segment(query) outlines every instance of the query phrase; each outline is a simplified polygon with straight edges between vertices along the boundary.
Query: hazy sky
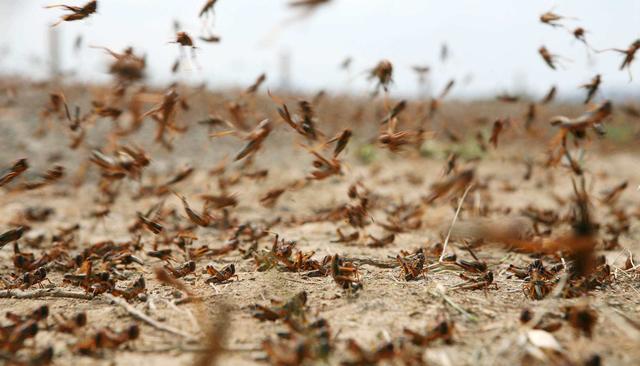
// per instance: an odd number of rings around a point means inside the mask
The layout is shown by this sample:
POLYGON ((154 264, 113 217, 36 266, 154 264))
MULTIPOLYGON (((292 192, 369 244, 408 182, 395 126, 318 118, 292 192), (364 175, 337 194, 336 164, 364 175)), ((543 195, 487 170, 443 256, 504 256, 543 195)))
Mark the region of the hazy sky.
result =
MULTIPOLYGON (((299 13, 287 7, 285 0, 218 0, 212 30, 223 38, 220 44, 198 43, 197 62, 174 76, 169 70, 180 53, 177 45, 166 43, 173 38, 173 21, 177 19, 192 36, 200 36, 206 27, 196 15, 205 0, 100 0, 97 13, 87 20, 63 23, 57 27, 62 41, 63 69, 77 71, 76 79, 85 80, 109 80, 105 70, 109 59, 102 51, 86 47, 90 45, 106 46, 118 51, 129 45, 148 56, 149 80, 159 84, 177 80, 196 82, 206 81, 212 88, 233 85, 248 86, 262 71, 268 74, 268 87, 276 88, 280 81, 279 58, 283 53, 291 56, 291 83, 298 88, 359 91, 372 89, 372 85, 366 81, 366 71, 385 57, 395 65, 395 83, 391 93, 408 95, 417 91, 416 77, 409 67, 418 64, 430 64, 433 87, 438 90, 452 77, 459 81, 453 94, 457 96, 491 94, 525 88, 542 95, 553 83, 558 85, 560 95, 570 95, 597 73, 602 73, 604 94, 621 89, 638 93, 640 89, 640 59, 632 68, 635 78, 630 83, 628 72, 618 70, 623 56, 612 52, 588 55, 586 48, 565 29, 552 27, 539 23, 538 16, 548 10, 575 18, 563 22, 571 29, 581 26, 588 30, 587 39, 595 48, 626 48, 640 36, 640 0, 517 1, 513 0, 485 1, 472 0, 450 1, 408 0, 334 0, 305 19, 295 18, 299 13), (561 67, 554 72, 544 64, 537 51, 541 44, 562 57, 561 67), (347 56, 354 58, 350 77, 337 66, 347 56), (451 58, 444 64, 439 61, 440 47, 444 41, 448 46, 451 58), (83 48, 79 54, 73 54, 73 41, 80 33, 83 37, 83 48)), ((48 28, 63 12, 58 9, 43 9, 56 1, 26 0, 0 0, 0 72, 43 76, 47 73, 48 28)), ((85 1, 68 1, 78 6, 85 1)))

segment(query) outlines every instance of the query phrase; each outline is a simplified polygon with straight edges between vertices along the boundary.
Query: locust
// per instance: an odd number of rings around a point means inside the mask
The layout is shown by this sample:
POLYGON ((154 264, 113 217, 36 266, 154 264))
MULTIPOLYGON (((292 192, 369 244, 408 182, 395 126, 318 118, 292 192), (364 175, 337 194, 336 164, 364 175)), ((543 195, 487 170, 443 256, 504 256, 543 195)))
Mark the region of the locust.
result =
POLYGON ((164 265, 164 269, 169 273, 176 279, 184 277, 192 273, 196 270, 196 265, 195 261, 190 260, 176 267, 168 263, 164 265))
POLYGON ((27 160, 23 158, 16 161, 8 170, 8 171, 0 175, 0 187, 1 187, 9 183, 26 171, 29 167, 27 160))
POLYGON ((72 334, 78 332, 79 329, 83 327, 87 324, 87 313, 81 312, 69 318, 63 314, 54 314, 55 329, 57 332, 64 333, 72 334))
POLYGON ((82 6, 58 5, 49 5, 44 8, 61 8, 72 13, 66 14, 62 16, 60 20, 51 26, 54 27, 65 21, 74 21, 84 19, 95 13, 97 10, 97 0, 90 1, 82 6))
POLYGON ((331 275, 338 286, 344 289, 355 292, 363 287, 361 281, 360 275, 356 266, 349 262, 345 262, 337 253, 331 258, 331 275))
POLYGON ((564 19, 572 19, 555 13, 551 12, 553 11, 548 11, 540 15, 539 19, 541 23, 547 24, 553 27, 554 27, 564 26, 558 22, 564 19))
POLYGON ((494 121, 494 122, 491 134, 489 141, 494 147, 495 148, 497 148, 499 136, 505 125, 506 125, 510 122, 509 119, 498 119, 494 121))
POLYGON ((405 335, 409 337, 411 343, 423 347, 429 346, 437 340, 441 339, 445 344, 453 344, 453 334, 455 327, 454 322, 446 320, 442 320, 436 324, 433 328, 427 330, 427 331, 424 335, 406 328, 403 331, 405 335))
POLYGON ((304 319, 308 295, 304 290, 295 295, 286 302, 272 300, 273 307, 269 307, 258 304, 253 305, 251 308, 253 316, 261 321, 275 321, 279 319, 287 319, 299 317, 304 319))
POLYGON ((599 87, 601 83, 601 74, 596 74, 598 75, 594 76, 590 82, 586 84, 581 85, 581 88, 583 88, 587 90, 587 95, 584 104, 588 104, 592 99, 597 92, 599 87))
POLYGON ((557 88, 556 86, 552 86, 547 93, 543 98, 540 103, 543 104, 547 104, 553 101, 557 92, 557 88))
POLYGON ((0 235, 0 249, 6 245, 6 244, 19 240, 25 232, 25 228, 21 226, 17 228, 9 230, 1 234, 0 235))
POLYGON ((214 12, 214 7, 217 2, 217 0, 207 0, 201 9, 199 13, 199 17, 203 17, 207 15, 208 14, 213 14, 214 12))
POLYGON ((206 283, 214 283, 212 284, 224 283, 228 281, 233 277, 239 278, 235 273, 235 268, 234 264, 230 264, 222 268, 219 272, 213 265, 207 265, 205 269, 206 271, 211 277, 205 280, 206 283))
POLYGON ((286 190, 283 188, 274 188, 265 193, 259 200, 261 205, 265 207, 270 208, 274 207, 276 203, 280 197, 286 190))
POLYGON ((418 250, 413 257, 414 258, 402 257, 399 253, 396 257, 397 262, 398 262, 401 268, 401 274, 403 278, 407 281, 418 279, 422 275, 427 272, 427 268, 424 268, 425 258, 423 249, 418 250))
MULTIPOLYGON (((234 161, 240 160, 256 153, 261 148, 264 141, 271 132, 272 128, 271 123, 268 119, 264 119, 248 134, 244 135, 244 139, 248 141, 247 145, 235 156, 234 161)), ((210 134, 214 137, 219 137, 231 134, 241 134, 237 129, 210 134)))
POLYGON ((610 116, 612 112, 612 102, 607 100, 598 106, 576 118, 571 118, 564 116, 556 116, 551 118, 550 123, 553 126, 560 128, 560 133, 557 138, 564 140, 569 132, 576 137, 580 138, 585 136, 587 128, 592 128, 600 134, 604 133, 602 126, 602 124, 606 118, 610 116))
POLYGON ((161 103, 143 114, 140 118, 152 117, 158 124, 154 141, 160 143, 170 151, 174 146, 166 139, 165 135, 166 131, 183 132, 187 129, 176 124, 176 118, 177 108, 179 101, 179 94, 173 89, 166 92, 161 103))
POLYGON ((138 338, 140 334, 140 330, 138 326, 134 324, 120 331, 115 331, 108 327, 103 328, 90 335, 80 339, 74 344, 72 348, 74 352, 87 355, 95 354, 104 349, 116 349, 123 344, 134 340, 138 338))
POLYGON ((551 53, 549 51, 545 46, 541 46, 538 50, 538 52, 544 61, 551 69, 556 70, 556 65, 558 57, 558 56, 551 53))
POLYGON ((200 214, 193 210, 184 196, 182 196, 174 192, 174 193, 182 202, 183 207, 190 221, 195 224, 199 226, 206 227, 210 225, 215 218, 213 217, 205 210, 200 214))
POLYGON ((254 94, 259 88, 266 80, 266 78, 267 78, 265 73, 260 74, 258 77, 251 86, 250 86, 243 92, 246 94, 254 94))
POLYGON ((467 169, 440 182, 432 183, 431 189, 431 193, 423 200, 427 203, 431 203, 448 194, 450 195, 462 192, 473 181, 475 173, 473 169, 467 169))
POLYGON ((393 81, 393 66, 391 62, 387 60, 381 60, 376 66, 369 71, 369 80, 375 79, 377 82, 374 93, 377 93, 381 87, 386 93, 388 90, 388 88, 393 81))

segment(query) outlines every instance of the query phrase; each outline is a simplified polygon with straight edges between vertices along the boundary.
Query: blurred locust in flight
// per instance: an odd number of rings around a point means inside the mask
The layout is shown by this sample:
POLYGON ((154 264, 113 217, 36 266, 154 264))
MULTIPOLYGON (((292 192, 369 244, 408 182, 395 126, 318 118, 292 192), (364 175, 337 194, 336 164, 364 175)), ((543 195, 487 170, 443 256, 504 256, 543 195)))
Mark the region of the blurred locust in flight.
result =
POLYGON ((60 20, 52 25, 53 28, 58 25, 64 21, 74 21, 83 19, 88 17, 97 11, 97 1, 95 0, 89 2, 82 6, 73 6, 61 4, 57 5, 49 5, 44 8, 62 8, 71 12, 70 14, 66 14, 62 16, 60 20))

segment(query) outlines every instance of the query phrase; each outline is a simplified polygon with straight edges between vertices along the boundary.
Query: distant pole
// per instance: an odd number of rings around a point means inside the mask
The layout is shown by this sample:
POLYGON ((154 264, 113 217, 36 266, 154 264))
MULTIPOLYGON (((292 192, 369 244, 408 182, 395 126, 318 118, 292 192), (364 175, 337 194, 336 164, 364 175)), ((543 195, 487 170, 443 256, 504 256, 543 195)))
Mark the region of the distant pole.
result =
POLYGON ((58 28, 54 27, 49 27, 49 59, 50 75, 49 75, 52 80, 57 80, 60 76, 61 72, 60 71, 60 37, 59 33, 58 28))
POLYGON ((291 56, 289 50, 282 50, 279 56, 279 73, 280 75, 279 88, 284 91, 289 91, 291 87, 291 56))

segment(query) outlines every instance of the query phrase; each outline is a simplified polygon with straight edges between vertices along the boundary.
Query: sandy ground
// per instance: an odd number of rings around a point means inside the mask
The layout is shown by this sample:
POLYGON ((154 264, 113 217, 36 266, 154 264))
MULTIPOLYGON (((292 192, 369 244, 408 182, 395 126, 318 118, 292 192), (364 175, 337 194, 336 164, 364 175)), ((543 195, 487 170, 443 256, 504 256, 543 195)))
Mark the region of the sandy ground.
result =
MULTIPOLYGON (((381 248, 371 248, 362 243, 334 243, 336 227, 351 232, 345 221, 292 224, 292 219, 312 216, 316 211, 350 202, 346 192, 350 184, 360 180, 382 203, 417 203, 429 193, 431 183, 440 180, 445 162, 444 157, 421 157, 408 153, 398 157, 378 149, 374 161, 367 165, 356 158, 357 148, 350 146, 344 175, 284 193, 273 209, 266 209, 256 202, 268 190, 304 176, 310 169, 308 153, 281 142, 291 140, 290 134, 268 144, 255 166, 269 169, 268 179, 260 181, 246 179, 228 189, 240 202, 231 212, 239 222, 284 219, 269 230, 297 243, 297 250, 314 252, 317 259, 336 254, 356 259, 364 288, 352 295, 337 286, 331 277, 314 277, 275 269, 257 273, 255 261, 236 250, 226 255, 198 259, 196 272, 183 278, 188 287, 203 300, 203 305, 175 302, 184 295, 156 280, 152 269, 163 262, 144 253, 152 248, 153 234, 143 233, 144 250, 136 254, 145 262, 120 268, 128 285, 141 273, 147 282, 147 298, 132 300, 129 304, 157 321, 193 335, 192 339, 164 332, 134 318, 103 295, 87 300, 60 298, 24 299, 0 298, 0 310, 24 313, 48 303, 51 314, 86 312, 90 323, 75 336, 44 330, 27 343, 38 348, 53 344, 56 364, 189 365, 203 348, 199 340, 207 330, 205 318, 219 318, 221 304, 226 304, 228 324, 220 364, 246 365, 265 364, 261 342, 286 329, 282 322, 262 322, 252 317, 251 304, 269 305, 270 299, 287 300, 300 291, 306 291, 309 318, 321 317, 329 321, 334 350, 328 359, 328 365, 351 359, 344 342, 352 338, 367 349, 402 336, 404 327, 423 332, 444 316, 456 323, 452 345, 437 342, 421 351, 431 365, 508 365, 524 363, 527 329, 518 319, 524 307, 542 313, 562 314, 562 307, 571 304, 588 304, 599 314, 592 338, 579 334, 566 323, 554 335, 568 360, 579 365, 597 353, 605 365, 634 365, 640 357, 640 331, 621 315, 640 322, 640 271, 621 271, 629 252, 640 255, 638 216, 632 218, 630 231, 620 236, 620 247, 602 253, 607 256, 614 278, 609 287, 597 289, 584 298, 531 300, 523 294, 523 281, 506 271, 510 264, 527 266, 534 257, 480 246, 475 252, 495 275, 496 288, 465 291, 452 288, 463 281, 457 267, 436 267, 414 282, 401 279, 399 268, 382 268, 361 260, 370 259, 392 263, 401 250, 428 249, 441 240, 455 212, 455 199, 446 199, 425 207, 421 228, 398 234, 393 243, 381 248), (94 357, 75 355, 70 349, 79 336, 105 326, 120 330, 134 322, 141 326, 140 338, 94 357), (225 284, 209 285, 201 271, 211 262, 216 268, 235 263, 237 278, 225 284)), ((85 185, 74 189, 67 180, 43 189, 24 193, 0 192, 0 232, 9 229, 11 220, 26 207, 43 206, 56 210, 45 222, 33 223, 33 231, 50 236, 57 228, 79 223, 74 252, 101 240, 127 241, 131 236, 126 229, 135 219, 135 211, 144 211, 159 200, 155 198, 131 199, 139 184, 127 180, 109 215, 100 221, 88 215, 95 208, 96 180, 90 177, 85 185)), ((499 222, 529 205, 566 211, 568 206, 558 206, 553 194, 568 198, 571 193, 570 173, 562 167, 551 171, 535 165, 531 180, 522 179, 526 166, 516 159, 526 154, 539 162, 544 159, 542 148, 526 149, 513 145, 485 155, 480 162, 460 163, 476 167, 476 180, 488 184, 484 189, 471 192, 459 220, 472 219, 476 214, 472 207, 488 205, 499 222)), ((223 154, 236 152, 241 143, 225 141, 199 152, 210 141, 196 133, 180 139, 193 149, 180 146, 173 155, 154 149, 150 171, 164 177, 187 162, 199 168, 194 175, 174 188, 199 207, 198 194, 217 191, 216 180, 207 175, 205 168, 213 166, 223 154)), ((626 179, 630 183, 616 204, 630 214, 638 213, 640 174, 638 154, 631 152, 588 153, 586 159, 588 187, 593 195, 626 179)), ((6 145, 0 161, 2 168, 23 155, 33 161, 34 172, 48 164, 44 158, 62 150, 61 163, 74 172, 74 156, 89 150, 69 153, 59 135, 32 141, 18 125, 25 112, 12 112, 0 119, 6 145)), ((230 233, 212 228, 195 228, 196 244, 220 248, 230 233)), ((13 271, 11 244, 0 250, 0 275, 7 276, 13 271)), ((42 286, 81 290, 62 283, 62 273, 52 271, 42 286)), ((165 208, 175 208, 182 220, 187 221, 178 198, 168 195, 165 208)), ((461 258, 472 259, 456 240, 451 240, 449 249, 461 258)), ((608 221, 608 207, 595 201, 595 217, 608 221)), ((381 238, 385 231, 374 223, 365 228, 366 233, 381 238)), ((374 222, 384 221, 386 215, 382 207, 371 211, 374 222)), ((271 234, 259 241, 259 249, 267 249, 273 240, 271 234)), ((39 253, 49 245, 46 241, 40 249, 23 245, 23 250, 39 253)), ((176 250, 175 261, 182 264, 185 255, 176 250)), ((427 265, 436 260, 429 256, 427 265)))

